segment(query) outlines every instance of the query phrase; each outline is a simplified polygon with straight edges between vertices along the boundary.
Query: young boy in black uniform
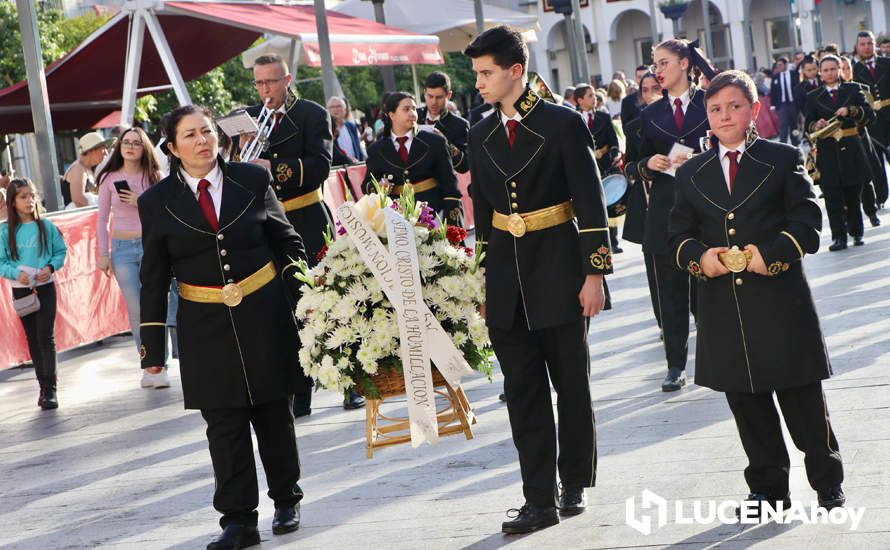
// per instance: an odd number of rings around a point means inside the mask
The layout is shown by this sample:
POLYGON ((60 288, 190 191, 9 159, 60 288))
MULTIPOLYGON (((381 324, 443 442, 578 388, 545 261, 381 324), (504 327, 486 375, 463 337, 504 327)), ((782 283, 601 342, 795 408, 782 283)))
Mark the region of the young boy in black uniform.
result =
POLYGON ((696 353, 696 383, 725 393, 749 461, 744 475, 751 491, 747 500, 762 513, 761 503, 768 502, 776 508, 788 504, 790 464, 773 398, 774 392, 795 445, 804 452, 807 476, 822 506, 828 509, 844 505, 842 461, 829 419, 821 381, 832 373, 810 289, 803 272, 801 257, 818 249, 822 217, 798 148, 757 138, 751 129, 760 107, 754 82, 743 71, 725 71, 712 80, 705 98, 710 127, 718 143, 677 170, 675 203, 670 215, 670 245, 678 268, 698 277, 698 333, 696 353))

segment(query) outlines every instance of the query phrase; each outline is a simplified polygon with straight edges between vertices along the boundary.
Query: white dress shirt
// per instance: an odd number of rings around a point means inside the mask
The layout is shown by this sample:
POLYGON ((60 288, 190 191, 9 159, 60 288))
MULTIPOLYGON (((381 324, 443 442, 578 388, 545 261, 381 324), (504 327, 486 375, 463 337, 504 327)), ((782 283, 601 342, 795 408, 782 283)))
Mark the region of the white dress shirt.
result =
POLYGON ((396 138, 403 137, 409 138, 406 140, 404 146, 410 155, 410 150, 414 137, 413 129, 403 136, 399 136, 392 132, 391 135, 391 139, 397 152, 399 149, 399 144, 396 138))
POLYGON ((223 180, 223 175, 217 163, 212 170, 204 178, 197 178, 190 175, 186 172, 184 168, 179 171, 197 200, 198 198, 198 185, 201 179, 206 179, 211 184, 208 188, 211 198, 214 204, 217 220, 219 219, 222 196, 223 180))
POLYGON ((730 184, 730 160, 727 154, 729 152, 738 151, 739 155, 736 161, 740 164, 742 159, 742 155, 746 149, 744 140, 740 145, 732 149, 727 148, 721 143, 718 144, 718 151, 725 180, 725 182, 728 191, 731 191, 730 184))
MULTIPOLYGON (((679 96, 682 103, 681 107, 684 114, 684 116, 691 101, 690 95, 690 91, 688 88, 685 92, 679 96)), ((668 97, 670 104, 671 110, 674 111, 675 109, 675 100, 679 97, 676 96, 671 96, 669 93, 668 97)))

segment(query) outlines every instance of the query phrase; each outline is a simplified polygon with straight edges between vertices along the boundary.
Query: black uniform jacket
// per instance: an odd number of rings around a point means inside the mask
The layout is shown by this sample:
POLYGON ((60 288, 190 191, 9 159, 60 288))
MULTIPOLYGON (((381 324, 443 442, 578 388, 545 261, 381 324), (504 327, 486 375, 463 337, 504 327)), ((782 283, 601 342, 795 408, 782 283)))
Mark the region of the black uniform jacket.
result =
POLYGON ((804 80, 796 85, 793 90, 793 94, 797 110, 801 113, 805 113, 806 101, 806 97, 809 92, 822 86, 821 80, 817 77, 815 85, 811 84, 809 80, 804 80))
POLYGON ((287 221, 271 187, 272 181, 267 170, 251 164, 226 163, 219 159, 224 176, 218 231, 214 232, 206 220, 193 193, 177 170, 144 193, 138 202, 143 231, 144 256, 141 267, 141 353, 143 367, 163 365, 167 295, 172 275, 181 283, 218 287, 245 279, 272 260, 279 275, 231 309, 222 303, 199 303, 180 298, 177 320, 181 374, 185 407, 192 409, 240 407, 272 401, 293 393, 298 369, 297 355, 299 344, 292 308, 296 301, 298 285, 291 262, 305 257, 302 240, 287 221))
POLYGON ((663 98, 645 107, 640 114, 641 136, 642 136, 636 170, 640 177, 651 183, 651 187, 643 245, 644 251, 654 254, 669 254, 668 239, 668 215, 674 199, 674 177, 666 173, 650 171, 646 166, 650 157, 656 154, 667 155, 676 141, 700 153, 700 138, 706 135, 709 125, 704 105, 704 92, 693 87, 689 89, 690 101, 685 114, 682 130, 678 130, 674 120, 674 107, 670 103, 667 91, 663 92, 663 98))
MULTIPOLYGON (((831 137, 817 140, 817 166, 821 174, 820 187, 862 185, 872 180, 872 173, 864 145, 858 133, 838 140, 831 137)), ((855 129, 867 125, 874 117, 874 113, 859 85, 852 83, 841 83, 838 89, 837 101, 833 103, 830 92, 824 86, 810 92, 807 96, 805 115, 805 126, 808 133, 812 133, 819 118, 829 120, 840 107, 847 107, 850 116, 840 118, 843 129, 855 129)))
MULTIPOLYGON (((595 157, 601 176, 607 175, 613 171, 612 166, 614 159, 620 155, 619 143, 617 135, 610 116, 606 113, 601 111, 594 111, 594 119, 592 133, 594 141, 595 153, 595 157)), ((586 123, 587 118, 587 114, 582 112, 582 116, 586 123)))
MULTIPOLYGON (((444 135, 448 143, 448 147, 454 169, 459 173, 466 173, 469 169, 469 164, 467 154, 467 144, 469 128, 469 122, 461 117, 453 114, 446 109, 435 122, 434 126, 444 135)), ((418 109, 418 124, 427 124, 427 107, 422 107, 418 109)))
POLYGON ((621 105, 620 118, 623 126, 638 118, 642 108, 639 103, 640 97, 639 92, 634 92, 627 95, 622 99, 621 105))
POLYGON ((545 102, 527 88, 515 105, 522 118, 516 129, 514 146, 510 148, 498 108, 493 114, 471 128, 469 146, 476 238, 486 252, 486 313, 488 327, 511 329, 518 302, 522 304, 531 331, 577 321, 582 312, 578 296, 586 275, 612 273, 607 220, 600 177, 593 155, 593 139, 581 116, 571 109, 545 102), (505 215, 527 213, 572 200, 575 221, 536 231, 530 231, 518 238, 508 232, 492 227, 492 216, 495 211, 505 215))
MULTIPOLYGON (((868 85, 872 101, 877 102, 890 100, 890 58, 876 56, 874 60, 875 75, 873 79, 866 64, 858 61, 853 64, 853 81, 868 85)), ((884 147, 890 146, 890 105, 875 111, 876 117, 869 126, 871 137, 884 147)))
POLYGON ((815 253, 818 248, 822 217, 800 150, 785 144, 752 138, 741 158, 732 193, 728 190, 716 146, 686 163, 677 171, 676 202, 670 216, 671 247, 678 267, 699 278, 697 287, 698 328, 695 383, 724 392, 763 392, 806 385, 829 377, 831 370, 811 292, 805 277, 801 260, 805 253, 815 253), (710 279, 703 277, 699 261, 706 248, 722 246, 744 248, 748 243, 759 247, 770 275, 764 276, 744 271, 710 279))
MULTIPOLYGON (((411 183, 419 183, 432 177, 437 180, 437 187, 415 194, 418 200, 427 202, 430 207, 444 215, 461 206, 461 193, 458 188, 456 175, 453 168, 447 142, 442 136, 429 132, 416 132, 410 145, 407 165, 403 163, 392 140, 389 135, 384 134, 368 148, 367 169, 362 191, 369 193, 374 191, 372 176, 382 184, 384 179, 388 177, 394 186, 402 185, 407 181, 411 183)), ((393 192, 394 197, 399 196, 393 192)))
POLYGON ((645 223, 648 207, 648 196, 649 192, 646 182, 641 179, 638 171, 637 162, 639 158, 639 149, 641 138, 640 117, 625 124, 623 129, 626 137, 626 144, 624 160, 624 172, 629 188, 627 195, 627 210, 622 232, 622 236, 626 241, 642 244, 645 230, 645 223))
MULTIPOLYGON (((314 102, 298 98, 290 91, 285 102, 286 113, 275 130, 270 136, 269 147, 260 157, 270 161, 273 180, 273 188, 278 199, 284 201, 322 189, 329 175, 332 163, 332 136, 330 116, 324 108, 314 102)), ((288 219, 303 239, 310 265, 314 265, 316 256, 324 245, 323 233, 330 227, 333 235, 333 220, 324 201, 286 212, 288 219)), ((259 115, 262 107, 257 105, 247 109, 248 113, 255 117, 259 115)))

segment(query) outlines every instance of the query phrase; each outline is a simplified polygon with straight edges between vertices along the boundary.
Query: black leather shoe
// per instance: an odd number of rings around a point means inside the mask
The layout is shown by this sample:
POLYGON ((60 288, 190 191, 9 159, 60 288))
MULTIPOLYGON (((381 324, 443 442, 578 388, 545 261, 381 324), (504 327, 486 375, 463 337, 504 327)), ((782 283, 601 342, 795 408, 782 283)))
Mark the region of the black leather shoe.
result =
POLYGON ((863 246, 865 243, 862 236, 855 236, 853 240, 853 245, 856 246, 863 246))
POLYGON ((505 393, 500 393, 498 397, 501 402, 506 402, 506 397, 505 393))
POLYGON ((570 516, 577 515, 585 511, 587 504, 587 498, 583 487, 576 487, 563 485, 561 493, 559 497, 559 514, 565 516, 570 516))
POLYGON ((38 405, 41 409, 46 410, 57 409, 59 405, 57 399, 56 390, 51 388, 41 388, 38 400, 38 405))
POLYGON ((260 536, 256 527, 243 525, 231 524, 225 527, 220 535, 206 546, 207 550, 235 550, 260 544, 260 536))
POLYGON ((834 239, 833 243, 829 247, 829 251, 837 251, 847 249, 847 243, 846 239, 842 239, 834 239))
POLYGON ((526 502, 520 509, 511 509, 507 511, 508 517, 513 517, 514 519, 502 523, 502 532, 506 534, 520 534, 527 533, 555 525, 559 523, 559 517, 555 507, 540 507, 526 502), (515 516, 511 516, 510 513, 515 513, 515 516))
POLYGON ((344 398, 343 404, 343 408, 347 410, 352 410, 361 408, 365 406, 366 401, 364 397, 360 395, 356 392, 350 388, 347 392, 344 398))
POLYGON ((829 489, 817 491, 818 501, 819 505, 827 510, 844 506, 845 502, 845 495, 840 484, 839 484, 829 489))
POLYGON ((662 391, 669 392, 680 390, 687 383, 685 371, 675 367, 669 368, 668 373, 662 384, 662 391))
POLYGON ((785 498, 768 495, 765 493, 753 492, 748 495, 744 502, 751 503, 746 509, 739 507, 736 508, 736 517, 741 518, 744 512, 746 518, 761 518, 765 517, 765 509, 764 504, 771 506, 779 512, 783 511, 790 503, 790 496, 786 494, 785 498))
POLYGON ((295 504, 297 505, 280 508, 276 508, 273 519, 272 526, 272 530, 273 534, 278 535, 293 532, 300 528, 300 503, 295 504))
POLYGON ((623 249, 619 246, 617 244, 612 247, 612 253, 617 254, 623 253, 623 249))
POLYGON ((869 220, 872 227, 877 227, 881 225, 881 222, 876 213, 874 213, 869 216, 869 220))

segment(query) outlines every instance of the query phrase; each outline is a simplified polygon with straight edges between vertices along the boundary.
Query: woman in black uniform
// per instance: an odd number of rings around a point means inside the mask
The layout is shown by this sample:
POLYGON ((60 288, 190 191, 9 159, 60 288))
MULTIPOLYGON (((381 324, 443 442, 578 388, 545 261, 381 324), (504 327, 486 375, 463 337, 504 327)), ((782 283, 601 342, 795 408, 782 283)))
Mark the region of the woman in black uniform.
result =
POLYGON ((642 251, 653 256, 653 269, 655 273, 657 300, 662 327, 668 372, 662 386, 663 391, 677 391, 686 384, 685 371, 688 345, 690 301, 690 279, 688 273, 677 271, 668 246, 668 216, 674 201, 675 179, 669 172, 687 160, 686 155, 668 158, 673 146, 679 144, 690 148, 696 153, 701 152, 700 139, 706 135, 709 126, 704 105, 704 92, 693 85, 690 77, 693 64, 700 59, 696 51, 685 39, 670 39, 659 44, 653 51, 655 74, 662 88, 662 98, 644 109, 640 115, 641 141, 637 169, 641 178, 651 187, 642 251))
POLYGON ((384 129, 380 138, 368 148, 367 171, 363 186, 364 193, 373 192, 372 175, 379 183, 391 183, 390 196, 399 197, 405 183, 412 184, 417 201, 424 201, 451 225, 462 225, 461 193, 457 186, 457 179, 452 166, 447 141, 437 133, 416 131, 417 112, 413 96, 405 92, 395 92, 386 96, 383 103, 384 129))
POLYGON ((137 199, 143 231, 144 258, 141 268, 141 355, 143 369, 164 365, 167 295, 172 275, 178 280, 180 299, 177 320, 184 405, 189 409, 199 409, 207 424, 207 434, 215 481, 214 506, 221 514, 222 533, 208 548, 240 548, 260 543, 257 527, 258 491, 251 432, 253 426, 275 509, 272 530, 275 535, 298 529, 300 520, 299 504, 303 494, 298 484, 300 469, 290 399, 303 377, 298 375, 298 336, 292 309, 298 296, 299 282, 293 277, 296 260, 305 259, 304 244, 289 222, 275 194, 270 171, 254 164, 225 162, 218 154, 218 140, 213 120, 206 109, 189 105, 175 109, 164 118, 163 127, 171 157, 170 174, 137 199))

